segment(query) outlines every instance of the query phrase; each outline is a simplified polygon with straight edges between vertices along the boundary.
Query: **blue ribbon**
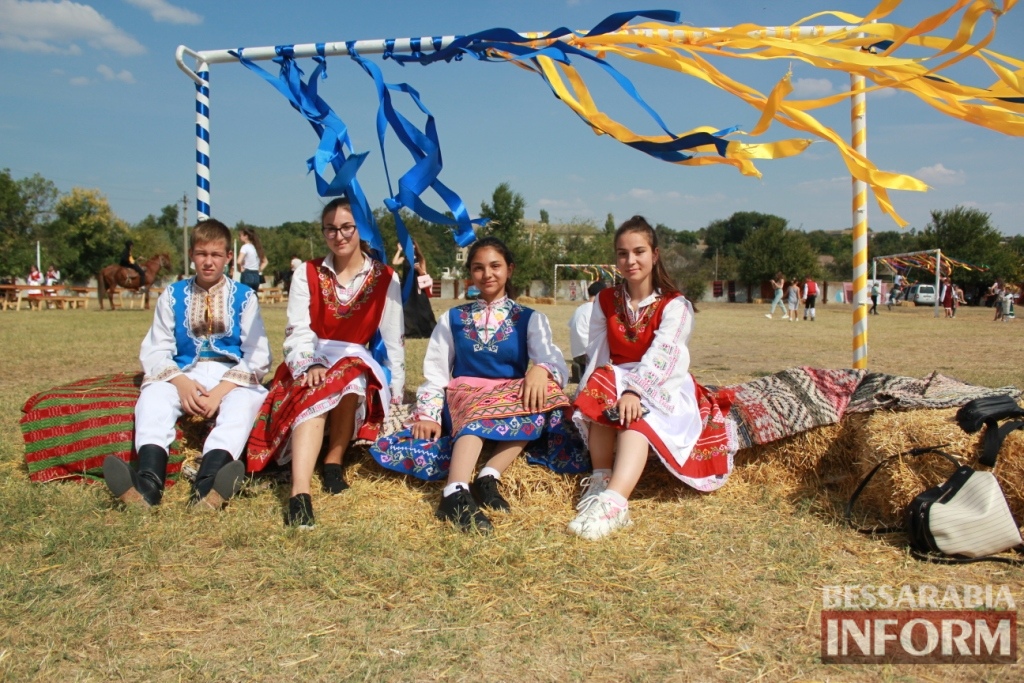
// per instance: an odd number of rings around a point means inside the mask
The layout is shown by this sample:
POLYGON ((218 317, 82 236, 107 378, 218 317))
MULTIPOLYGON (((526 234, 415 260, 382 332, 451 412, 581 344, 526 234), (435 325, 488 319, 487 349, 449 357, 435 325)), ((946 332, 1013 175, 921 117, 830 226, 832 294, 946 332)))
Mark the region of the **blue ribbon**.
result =
POLYGON ((639 105, 671 139, 664 142, 640 141, 626 144, 653 157, 670 162, 685 161, 694 157, 682 151, 712 144, 721 156, 726 156, 728 141, 723 136, 736 131, 736 127, 713 133, 697 133, 679 137, 671 130, 660 116, 643 98, 630 80, 606 61, 590 53, 563 42, 560 38, 570 35, 585 37, 596 36, 618 30, 635 18, 642 17, 665 23, 679 23, 680 13, 669 10, 623 12, 610 15, 584 34, 560 27, 539 38, 525 38, 511 29, 497 28, 457 37, 449 46, 427 55, 418 52, 411 55, 385 55, 403 65, 410 62, 417 62, 423 65, 460 58, 469 55, 480 61, 513 61, 525 64, 547 81, 536 60, 543 56, 564 64, 571 64, 570 56, 586 59, 603 69, 619 86, 623 91, 639 105), (487 50, 498 50, 509 55, 497 58, 488 55, 487 50), (534 42, 555 41, 538 49, 531 46, 534 42))

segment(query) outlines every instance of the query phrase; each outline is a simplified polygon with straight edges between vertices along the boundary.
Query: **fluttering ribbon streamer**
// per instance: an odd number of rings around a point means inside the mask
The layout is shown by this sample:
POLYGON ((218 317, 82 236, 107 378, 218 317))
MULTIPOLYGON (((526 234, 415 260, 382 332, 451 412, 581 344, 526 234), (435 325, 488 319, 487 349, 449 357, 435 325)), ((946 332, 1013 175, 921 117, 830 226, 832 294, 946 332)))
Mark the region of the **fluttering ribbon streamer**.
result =
MULTIPOLYGON (((394 217, 398 238, 409 261, 411 274, 415 265, 413 244, 401 214, 403 208, 408 209, 429 222, 453 227, 455 241, 461 247, 469 246, 476 238, 473 226, 486 224, 487 219, 471 219, 467 208, 461 198, 438 179, 443 166, 439 141, 434 117, 424 104, 418 92, 406 83, 386 83, 379 67, 359 55, 352 42, 347 45, 350 57, 359 64, 375 83, 379 102, 376 124, 377 134, 390 196, 384 203, 394 217), (392 185, 384 140, 389 127, 414 159, 414 165, 399 178, 397 196, 392 185), (394 107, 390 91, 405 93, 427 118, 424 129, 420 130, 394 107), (427 188, 433 189, 446 204, 453 217, 449 217, 429 207, 420 197, 427 188)), ((414 277, 410 276, 406 280, 403 296, 407 299, 411 295, 414 277)))
POLYGON ((676 25, 680 15, 670 11, 616 13, 583 34, 563 27, 547 33, 523 35, 508 29, 493 29, 457 38, 449 47, 427 54, 385 55, 403 64, 417 62, 425 65, 470 56, 478 60, 507 62, 534 72, 544 80, 555 95, 600 134, 606 134, 656 158, 683 165, 730 164, 746 175, 760 176, 752 160, 782 158, 803 152, 810 142, 799 138, 754 146, 724 137, 737 130, 705 126, 674 135, 625 78, 606 61, 608 54, 689 75, 737 96, 762 114, 749 136, 763 135, 773 121, 834 144, 852 176, 868 184, 882 210, 902 226, 907 224, 896 212, 888 196, 888 189, 926 191, 926 183, 907 175, 882 171, 808 112, 851 98, 853 91, 809 100, 789 100, 792 88, 787 72, 768 96, 727 76, 708 61, 707 57, 798 60, 823 69, 862 75, 873 84, 861 93, 893 87, 910 93, 944 114, 1009 135, 1024 137, 1024 61, 987 50, 998 21, 1018 0, 961 0, 910 27, 880 22, 901 4, 899 0, 882 0, 865 18, 844 12, 822 12, 804 18, 789 27, 771 29, 747 23, 724 29, 692 29, 676 25), (570 57, 583 59, 602 68, 655 120, 666 136, 639 136, 598 110, 580 74, 571 64, 570 57), (967 58, 981 60, 998 78, 988 87, 962 85, 937 73, 967 58), (825 16, 834 16, 848 25, 827 33, 819 27, 803 26, 825 16), (954 38, 931 35, 963 12, 954 38), (992 16, 993 28, 972 44, 977 23, 986 15, 992 16), (897 57, 903 47, 927 52, 926 56, 897 57), (646 23, 628 24, 638 17, 652 20, 646 23))
MULTIPOLYGON (((884 264, 894 271, 907 270, 914 268, 924 270, 935 275, 935 256, 926 254, 910 254, 901 256, 885 257, 879 257, 875 259, 880 263, 884 264)), ((941 275, 951 274, 953 270, 957 268, 972 272, 987 272, 990 267, 971 264, 967 262, 954 259, 942 254, 941 259, 941 275)))

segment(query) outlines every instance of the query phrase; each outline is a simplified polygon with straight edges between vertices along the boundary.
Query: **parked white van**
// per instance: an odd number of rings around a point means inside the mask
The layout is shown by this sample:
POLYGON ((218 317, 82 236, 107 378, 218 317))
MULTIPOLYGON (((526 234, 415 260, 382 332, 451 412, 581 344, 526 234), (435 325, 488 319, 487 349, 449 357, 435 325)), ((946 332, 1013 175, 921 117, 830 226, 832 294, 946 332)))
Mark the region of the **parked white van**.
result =
POLYGON ((924 305, 934 305, 936 302, 936 293, 934 284, 924 284, 918 283, 911 287, 907 295, 906 300, 912 302, 917 306, 924 305))

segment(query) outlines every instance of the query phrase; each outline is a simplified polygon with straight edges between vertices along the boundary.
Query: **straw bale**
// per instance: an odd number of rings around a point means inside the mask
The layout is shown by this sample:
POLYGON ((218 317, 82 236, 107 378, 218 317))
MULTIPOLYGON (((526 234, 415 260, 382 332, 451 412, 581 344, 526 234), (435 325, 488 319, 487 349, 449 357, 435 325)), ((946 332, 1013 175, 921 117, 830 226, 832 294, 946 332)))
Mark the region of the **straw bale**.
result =
POLYGON ((516 298, 516 302, 523 304, 536 304, 538 300, 534 297, 526 295, 521 295, 516 298))
MULTIPOLYGON (((860 477, 864 476, 882 459, 917 447, 936 446, 967 464, 975 465, 980 454, 982 433, 971 435, 963 432, 955 422, 956 409, 901 412, 876 411, 869 419, 865 454, 860 465, 860 477)), ((953 466, 941 456, 927 455, 901 457, 879 470, 858 501, 857 510, 868 519, 877 519, 880 523, 888 525, 900 523, 907 505, 920 493, 947 480, 953 471, 953 466)), ((1017 432, 1008 437, 1000 452, 996 473, 1012 511, 1018 520, 1024 519, 1024 436, 1017 432)))

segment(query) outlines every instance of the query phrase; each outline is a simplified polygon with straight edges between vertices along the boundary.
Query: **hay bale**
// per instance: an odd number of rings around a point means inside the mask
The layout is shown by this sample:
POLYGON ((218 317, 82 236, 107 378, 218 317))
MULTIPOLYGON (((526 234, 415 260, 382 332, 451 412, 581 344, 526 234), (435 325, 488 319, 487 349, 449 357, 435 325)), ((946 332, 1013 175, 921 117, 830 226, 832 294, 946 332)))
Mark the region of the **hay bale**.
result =
POLYGON ((521 295, 516 298, 517 302, 521 304, 537 304, 537 299, 531 296, 525 295, 521 295))
MULTIPOLYGON (((879 462, 890 456, 918 447, 945 445, 940 448, 968 465, 976 465, 981 452, 981 434, 970 435, 962 431, 955 421, 956 409, 901 412, 877 411, 870 416, 866 433, 866 451, 860 465, 860 477, 864 476, 879 462)), ((947 480, 954 470, 952 465, 941 456, 927 454, 899 458, 881 469, 861 495, 857 509, 864 517, 888 525, 901 523, 906 506, 920 493, 947 480)), ((1008 437, 1000 451, 996 472, 1012 512, 1018 520, 1024 520, 1024 436, 1017 432, 1008 437)))
POLYGON ((534 302, 538 304, 549 305, 553 305, 557 302, 554 297, 537 297, 534 302))

